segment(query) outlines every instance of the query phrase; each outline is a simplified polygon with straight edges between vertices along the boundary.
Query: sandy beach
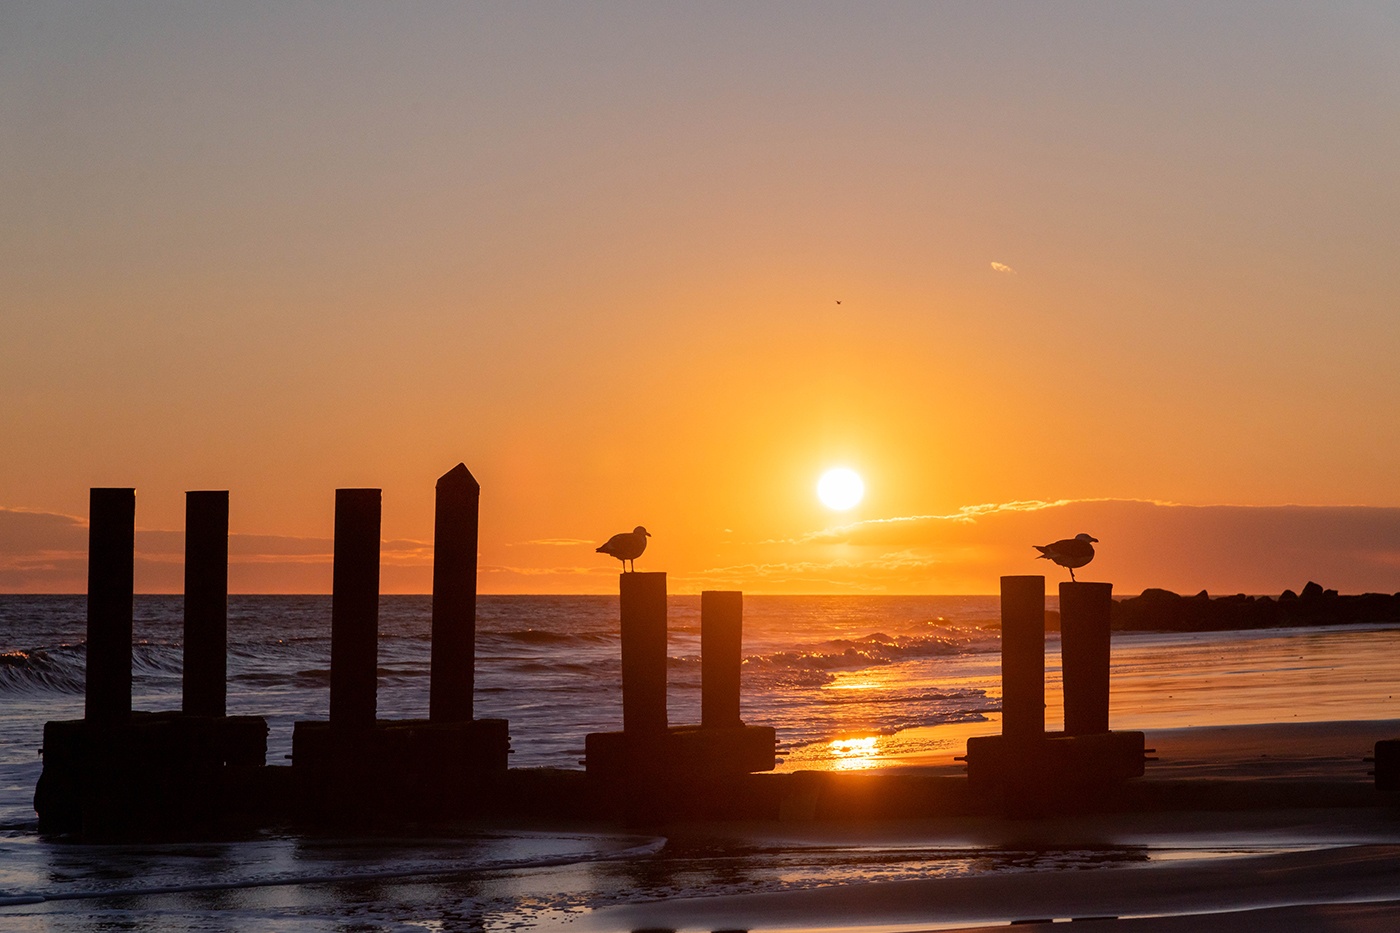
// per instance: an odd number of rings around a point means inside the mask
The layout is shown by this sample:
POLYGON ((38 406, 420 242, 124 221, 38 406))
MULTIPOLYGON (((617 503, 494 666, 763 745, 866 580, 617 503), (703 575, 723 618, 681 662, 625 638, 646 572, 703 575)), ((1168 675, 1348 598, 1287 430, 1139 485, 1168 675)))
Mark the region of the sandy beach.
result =
MULTIPOLYGON (((802 890, 670 899, 600 909, 578 922, 587 930, 847 929, 852 930, 981 930, 1023 924, 1025 929, 1049 928, 1051 922, 1097 919, 1103 928, 1130 931, 1389 931, 1400 925, 1400 807, 1374 790, 1364 759, 1377 739, 1400 735, 1400 720, 1173 728, 1148 731, 1148 742, 1158 755, 1134 790, 1159 804, 1126 812, 1030 819, 978 818, 744 828, 726 840, 731 847, 859 847, 880 850, 951 848, 1101 854, 1101 860, 1001 871, 882 881, 876 876, 802 890), (1178 809, 1176 803, 1205 800, 1201 809, 1178 809)), ((674 845, 688 831, 680 826, 667 832, 674 845)), ((939 772, 952 766, 929 762, 922 767, 939 772)))
MULTIPOLYGON (((205 844, 92 846, 39 837, 25 821, 34 783, 34 742, 12 748, 11 833, 0 839, 0 891, 23 900, 0 908, 5 930, 64 933, 162 923, 170 930, 388 931, 451 930, 911 930, 1004 928, 1012 922, 1102 918, 1102 929, 1387 931, 1400 923, 1400 807, 1376 792, 1366 759, 1378 739, 1400 737, 1394 628, 1350 629, 1124 636, 1114 639, 1111 722, 1117 730, 1143 730, 1152 756, 1144 776, 1032 817, 998 815, 999 800, 970 793, 962 756, 970 737, 1001 732, 999 669, 995 651, 908 658, 840 671, 789 708, 773 701, 751 717, 785 714, 785 732, 801 734, 801 717, 853 710, 856 716, 954 697, 979 719, 837 734, 830 742, 791 743, 770 785, 787 787, 781 805, 764 822, 653 823, 486 820, 438 827, 401 825, 363 836, 277 831, 205 844)), ((1047 645, 1046 726, 1058 730, 1063 718, 1057 643, 1047 645)), ((16 727, 54 716, 54 695, 34 690, 8 708, 16 727)), ((539 718, 521 720, 521 740, 532 736, 539 718)), ((571 717, 552 728, 578 730, 571 717)))

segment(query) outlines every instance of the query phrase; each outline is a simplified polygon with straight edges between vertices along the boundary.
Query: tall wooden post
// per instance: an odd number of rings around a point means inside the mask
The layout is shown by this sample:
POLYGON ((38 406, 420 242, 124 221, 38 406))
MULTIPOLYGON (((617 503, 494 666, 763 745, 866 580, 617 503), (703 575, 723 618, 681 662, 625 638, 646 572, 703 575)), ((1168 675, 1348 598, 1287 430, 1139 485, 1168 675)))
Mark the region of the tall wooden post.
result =
POLYGON ((330 702, 329 717, 332 729, 372 728, 375 722, 377 691, 377 626, 381 521, 381 489, 337 489, 335 505, 330 702))
POLYGON ((1044 671, 1045 616, 1044 603, 1044 577, 1037 575, 1001 576, 1001 612, 1003 707, 1003 736, 1021 739, 1043 737, 1045 728, 1044 671))
POLYGON ((87 613, 85 718, 93 721, 114 722, 128 719, 131 711, 133 613, 134 591, 134 534, 135 490, 131 488, 91 488, 90 495, 87 613))
POLYGON ((188 715, 220 717, 226 716, 226 684, 229 491, 188 491, 186 497, 184 604, 183 710, 188 715))
POLYGON ((667 655, 666 574, 662 572, 623 572, 620 576, 621 652, 623 691, 623 726, 626 734, 663 733, 667 730, 667 655))
POLYGON ((701 664, 702 686, 701 723, 704 727, 737 727, 742 725, 740 713, 740 674, 742 662, 742 591, 702 591, 701 596, 701 664))
POLYGON ((464 464, 460 463, 437 481, 436 488, 430 678, 430 720, 436 722, 457 722, 473 720, 474 660, 480 486, 464 464))
POLYGON ((1065 733, 1069 735, 1106 734, 1109 730, 1111 583, 1067 582, 1059 584, 1061 623, 1061 644, 1064 698, 1065 733))

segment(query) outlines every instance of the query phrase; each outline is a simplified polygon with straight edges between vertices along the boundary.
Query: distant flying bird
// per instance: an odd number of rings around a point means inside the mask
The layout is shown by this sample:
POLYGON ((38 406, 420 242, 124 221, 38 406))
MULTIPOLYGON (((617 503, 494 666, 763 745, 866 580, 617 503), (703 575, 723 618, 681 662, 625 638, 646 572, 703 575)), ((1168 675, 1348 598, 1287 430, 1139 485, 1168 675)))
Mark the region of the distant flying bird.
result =
POLYGON ((1070 570, 1072 582, 1075 580, 1074 569, 1082 567, 1092 561, 1095 553, 1092 544, 1099 540, 1082 532, 1072 539, 1061 539, 1045 546, 1033 546, 1041 553, 1039 558, 1051 560, 1055 563, 1070 570))
POLYGON ((598 553, 607 554, 623 561, 623 571, 627 573, 627 564, 630 560, 633 565, 631 570, 635 571, 635 559, 642 555, 646 547, 646 540, 650 535, 643 526, 637 526, 631 533, 620 533, 613 536, 604 544, 595 549, 598 553))

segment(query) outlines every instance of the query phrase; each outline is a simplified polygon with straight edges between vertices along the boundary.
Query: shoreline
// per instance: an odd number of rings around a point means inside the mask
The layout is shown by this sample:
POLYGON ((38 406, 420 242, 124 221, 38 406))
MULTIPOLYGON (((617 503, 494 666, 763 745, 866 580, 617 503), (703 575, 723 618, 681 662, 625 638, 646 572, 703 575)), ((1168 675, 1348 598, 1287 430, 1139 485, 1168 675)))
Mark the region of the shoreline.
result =
POLYGON ((1252 929, 1323 929, 1303 923, 1348 917, 1353 931, 1381 931, 1400 917, 1400 844, 1383 844, 1125 867, 866 883, 790 891, 667 900, 599 909, 573 926, 585 930, 657 929, 846 930, 984 930, 1015 923, 1035 931, 1066 920, 1095 920, 1108 929, 1127 931, 1167 930, 1238 931, 1252 929))
MULTIPOLYGON (((1142 852, 1141 864, 883 881, 876 880, 801 890, 682 898, 602 908, 579 924, 584 930, 665 929, 840 930, 860 933, 927 930, 991 931, 1014 921, 1020 929, 1050 931, 1050 921, 1097 919, 1104 929, 1132 933, 1244 933, 1273 930, 1373 933, 1400 928, 1400 798, 1375 792, 1363 758, 1375 740, 1400 736, 1400 719, 1165 728, 1145 730, 1161 761, 1149 763, 1147 776, 1126 782, 1122 808, 1024 818, 985 814, 906 821, 871 819, 734 827, 744 845, 889 848, 950 847, 1142 852)), ((880 768, 868 777, 908 775, 951 776, 951 764, 939 762, 880 768)))
MULTIPOLYGON (((1160 761, 1091 808, 1026 817, 980 811, 809 819, 791 810, 775 819, 659 823, 649 828, 668 839, 661 851, 628 862, 505 874, 492 883, 559 888, 554 901, 569 907, 530 913, 533 928, 587 931, 744 929, 758 931, 841 930, 853 932, 1004 929, 1009 921, 1100 918, 1104 928, 1131 933, 1179 933, 1283 929, 1379 933, 1400 923, 1400 800, 1375 791, 1356 752, 1376 739, 1400 736, 1400 719, 1147 729, 1160 761)), ((815 779, 851 788, 967 788, 952 761, 889 767, 863 773, 754 776, 772 785, 815 779)), ((615 834, 617 822, 491 819, 460 824, 472 832, 567 831, 615 834)), ((276 904, 333 903, 376 882, 349 877, 340 885, 264 889, 276 904)), ((416 904, 433 892, 451 903, 453 885, 426 875, 386 891, 391 903, 416 904)), ((197 896, 171 893, 121 909, 202 910, 197 896)), ((4 907, 0 916, 53 916, 60 906, 4 907)), ((281 845, 294 852, 302 843, 289 836, 281 845)), ((362 856, 350 854, 346 867, 353 871, 362 856)), ((995 722, 961 725, 994 731, 995 722)), ((1032 922, 1024 929, 1062 929, 1032 922)))

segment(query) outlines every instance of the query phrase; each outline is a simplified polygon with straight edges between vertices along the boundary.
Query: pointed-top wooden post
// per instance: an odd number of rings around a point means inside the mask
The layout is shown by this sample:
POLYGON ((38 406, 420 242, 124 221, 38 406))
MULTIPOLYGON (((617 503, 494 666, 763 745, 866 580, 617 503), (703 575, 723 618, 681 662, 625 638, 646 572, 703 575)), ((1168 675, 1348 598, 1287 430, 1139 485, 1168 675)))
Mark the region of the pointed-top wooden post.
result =
POLYGON ((183 712, 192 715, 223 717, 226 713, 226 685, 229 491, 188 491, 186 497, 184 605, 183 712))
POLYGON ((111 722, 129 719, 132 705, 131 686, 134 586, 134 534, 135 490, 131 488, 91 488, 90 496, 88 572, 85 719, 111 722))
POLYGON ((436 722, 457 722, 473 720, 474 661, 480 485, 464 464, 460 463, 437 480, 436 491, 430 678, 430 720, 436 722))

